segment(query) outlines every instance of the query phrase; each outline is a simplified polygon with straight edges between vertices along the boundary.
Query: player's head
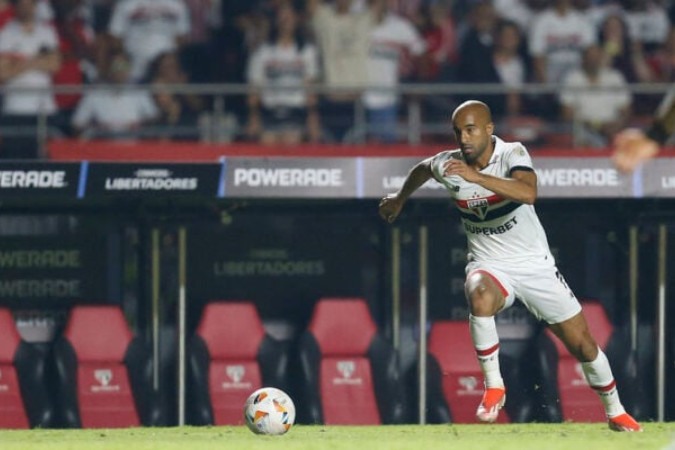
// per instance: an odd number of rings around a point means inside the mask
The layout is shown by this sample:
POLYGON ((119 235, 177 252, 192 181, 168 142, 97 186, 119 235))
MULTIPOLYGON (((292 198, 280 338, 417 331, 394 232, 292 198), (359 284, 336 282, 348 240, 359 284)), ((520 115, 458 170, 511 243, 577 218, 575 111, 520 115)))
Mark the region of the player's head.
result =
POLYGON ((490 108, 484 103, 474 100, 470 100, 463 103, 456 108, 452 115, 452 125, 457 140, 465 159, 468 163, 472 163, 478 160, 492 144, 492 136, 494 129, 490 108))

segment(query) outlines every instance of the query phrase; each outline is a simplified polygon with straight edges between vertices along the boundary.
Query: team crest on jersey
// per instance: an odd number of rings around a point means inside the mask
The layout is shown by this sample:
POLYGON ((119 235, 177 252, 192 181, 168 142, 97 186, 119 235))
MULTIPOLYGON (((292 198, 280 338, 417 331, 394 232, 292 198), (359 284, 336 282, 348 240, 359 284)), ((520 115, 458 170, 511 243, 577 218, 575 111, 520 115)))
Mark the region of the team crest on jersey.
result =
POLYGON ((467 200, 467 204, 468 208, 472 210, 480 219, 484 219, 487 213, 488 208, 489 204, 488 200, 485 198, 479 198, 477 199, 471 199, 467 200))

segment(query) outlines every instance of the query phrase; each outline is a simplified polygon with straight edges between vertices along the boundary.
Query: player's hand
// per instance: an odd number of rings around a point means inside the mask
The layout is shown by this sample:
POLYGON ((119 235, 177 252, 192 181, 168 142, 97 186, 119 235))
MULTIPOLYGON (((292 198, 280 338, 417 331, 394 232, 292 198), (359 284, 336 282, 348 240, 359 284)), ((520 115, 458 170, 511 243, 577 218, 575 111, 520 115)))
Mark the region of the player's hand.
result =
POLYGON ((466 164, 463 160, 455 159, 454 158, 446 161, 443 166, 444 170, 444 176, 448 176, 455 175, 459 176, 465 180, 469 182, 476 182, 479 180, 480 176, 479 172, 474 168, 466 164))
POLYGON ((647 137, 641 130, 635 129, 628 129, 618 132, 614 140, 614 152, 612 156, 615 166, 622 172, 629 173, 636 169, 639 165, 657 155, 659 151, 659 147, 658 143, 647 137))
POLYGON ((385 220, 389 223, 391 223, 397 218, 401 211, 403 206, 404 202, 403 200, 399 198, 397 194, 390 194, 381 199, 379 206, 379 215, 385 220))

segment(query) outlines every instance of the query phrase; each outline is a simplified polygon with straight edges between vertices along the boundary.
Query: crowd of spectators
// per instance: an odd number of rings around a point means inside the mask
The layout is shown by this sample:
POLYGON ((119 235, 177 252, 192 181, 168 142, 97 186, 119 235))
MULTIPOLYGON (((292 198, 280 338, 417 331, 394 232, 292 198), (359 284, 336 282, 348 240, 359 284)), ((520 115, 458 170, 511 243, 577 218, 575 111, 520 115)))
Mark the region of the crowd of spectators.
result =
POLYGON ((406 137, 400 122, 407 112, 394 88, 400 83, 503 84, 504 93, 481 92, 452 95, 418 95, 423 122, 442 121, 456 102, 468 97, 489 101, 497 120, 517 124, 528 118, 579 130, 576 144, 605 146, 613 131, 655 108, 650 95, 632 95, 628 84, 675 81, 675 32, 671 26, 675 5, 667 0, 0 0, 0 80, 5 88, 0 119, 1 158, 36 156, 33 126, 45 118, 53 134, 67 137, 124 139, 144 137, 197 140, 235 139, 273 144, 307 142, 396 142, 406 137), (202 83, 231 83, 249 87, 248 91, 222 98, 200 92, 180 92, 170 86, 202 83), (561 89, 536 93, 521 90, 528 83, 544 83, 561 89), (51 86, 82 85, 85 92, 50 92, 51 86), (105 90, 92 90, 86 86, 106 84, 105 90), (314 85, 330 87, 330 92, 310 88, 314 85), (24 88, 42 89, 32 93, 24 88))

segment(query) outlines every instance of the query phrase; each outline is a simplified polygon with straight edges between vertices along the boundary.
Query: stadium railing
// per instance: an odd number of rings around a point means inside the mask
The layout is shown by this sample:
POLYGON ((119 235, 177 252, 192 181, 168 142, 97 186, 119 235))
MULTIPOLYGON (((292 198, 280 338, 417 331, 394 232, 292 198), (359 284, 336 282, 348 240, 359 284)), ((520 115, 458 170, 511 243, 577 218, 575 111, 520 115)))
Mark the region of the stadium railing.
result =
MULTIPOLYGON (((355 99, 350 131, 345 139, 338 141, 331 139, 330 134, 324 132, 322 141, 337 144, 365 144, 373 128, 366 119, 366 110, 359 94, 365 89, 396 93, 399 97, 399 122, 396 128, 396 142, 411 145, 448 139, 450 131, 448 120, 451 110, 465 98, 481 98, 490 103, 489 96, 497 96, 512 92, 520 94, 531 105, 524 112, 515 116, 498 117, 496 121, 498 133, 512 139, 527 142, 532 148, 545 147, 567 148, 588 147, 584 140, 584 131, 579 120, 573 118, 571 122, 562 120, 556 100, 564 86, 557 84, 526 84, 515 90, 500 84, 463 84, 453 83, 421 84, 407 83, 394 88, 362 86, 333 87, 321 84, 308 86, 306 91, 318 94, 353 93, 355 99)), ((171 140, 223 144, 246 141, 245 128, 247 115, 244 98, 255 89, 246 84, 224 84, 144 85, 149 92, 161 91, 176 94, 194 94, 206 99, 206 109, 186 125, 170 125, 150 124, 128 133, 110 133, 88 130, 77 138, 84 141, 137 140, 171 140)), ((647 123, 660 100, 673 85, 665 83, 626 84, 626 89, 632 94, 633 111, 626 126, 642 126, 647 123)), ((5 126, 0 115, 0 136, 33 136, 38 140, 39 156, 46 158, 49 141, 73 138, 45 114, 36 116, 35 126, 5 126)), ((119 86, 93 84, 89 85, 58 85, 48 89, 12 88, 13 93, 25 93, 81 94, 94 90, 119 89, 119 86)), ((1 87, 0 94, 4 94, 8 88, 1 87)), ((608 88, 594 88, 595 92, 608 88)))

